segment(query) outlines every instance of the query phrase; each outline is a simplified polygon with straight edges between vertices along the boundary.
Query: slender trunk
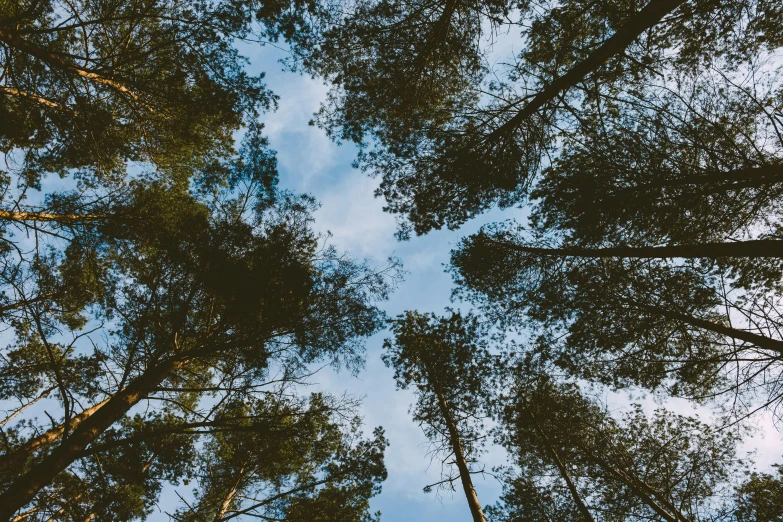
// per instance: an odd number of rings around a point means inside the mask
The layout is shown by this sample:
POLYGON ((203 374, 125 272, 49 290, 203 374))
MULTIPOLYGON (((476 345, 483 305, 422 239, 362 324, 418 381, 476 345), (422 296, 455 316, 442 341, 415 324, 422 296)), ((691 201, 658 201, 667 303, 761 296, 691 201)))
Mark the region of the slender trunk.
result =
POLYGON ((656 25, 661 19, 681 5, 686 0, 651 0, 643 9, 629 19, 628 22, 596 49, 562 76, 556 78, 546 86, 516 114, 509 120, 485 137, 483 141, 491 141, 513 130, 561 92, 568 89, 602 66, 607 60, 620 53, 645 31, 656 25))
POLYGON ((125 388, 117 393, 77 427, 66 440, 27 472, 10 485, 0 496, 0 521, 11 520, 15 512, 32 500, 37 492, 47 485, 80 456, 87 446, 97 438, 107 429, 126 414, 128 410, 154 390, 170 373, 188 362, 182 358, 168 360, 149 369, 125 388))
POLYGON ((0 422, 0 428, 6 424, 25 410, 30 406, 36 403, 40 400, 44 398, 57 387, 52 387, 46 390, 45 390, 37 397, 29 402, 25 404, 9 415, 5 419, 0 422))
POLYGON ((440 409, 449 432, 450 443, 455 456, 455 460, 459 471, 463 488, 474 522, 487 522, 484 515, 471 479, 470 473, 462 447, 459 433, 439 384, 430 374, 431 380, 437 396, 440 409))
POLYGON ((763 349, 772 351, 783 356, 783 341, 773 339, 768 337, 743 330, 737 329, 710 321, 698 318, 691 315, 673 311, 645 304, 633 303, 633 307, 671 319, 683 322, 687 324, 732 338, 750 343, 763 349))
POLYGON ((719 243, 703 243, 687 245, 668 245, 662 246, 587 248, 574 247, 556 248, 543 248, 498 241, 487 239, 492 243, 526 253, 545 256, 556 256, 602 258, 618 257, 629 258, 713 258, 730 257, 753 258, 766 258, 783 257, 783 240, 754 240, 719 243))
POLYGON ((592 515, 582 500, 580 495, 564 464, 551 444, 548 438, 538 422, 537 418, 533 412, 528 406, 526 402, 522 402, 525 408, 532 419, 536 430, 555 463, 571 494, 573 499, 581 513, 587 522, 594 522, 592 515))
POLYGON ((247 462, 246 462, 237 473, 237 477, 234 483, 222 500, 219 510, 215 517, 213 522, 223 522, 226 515, 242 481, 245 478, 244 473, 247 462))
POLYGON ((58 55, 29 42, 21 37, 13 31, 0 29, 0 42, 34 57, 52 67, 70 71, 91 81, 105 85, 127 96, 136 102, 141 103, 140 97, 121 83, 101 75, 95 72, 80 67, 73 63, 69 63, 58 55))
POLYGON ((7 86, 0 86, 0 93, 2 93, 21 98, 28 99, 46 107, 73 114, 72 110, 50 100, 32 93, 31 93, 7 86))
POLYGON ((703 174, 681 176, 676 178, 658 180, 630 187, 618 189, 611 192, 609 197, 610 201, 616 199, 623 199, 627 201, 627 197, 647 197, 646 190, 651 189, 691 185, 700 186, 711 184, 719 184, 714 187, 707 187, 699 193, 710 193, 742 188, 760 187, 773 183, 783 182, 783 165, 778 164, 758 167, 751 167, 733 170, 703 174))
POLYGON ((448 33, 449 26, 457 6, 459 0, 447 0, 445 7, 443 12, 436 22, 431 35, 421 55, 421 60, 422 66, 428 62, 439 43, 443 41, 448 33))
POLYGON ((349 474, 346 472, 331 476, 328 478, 300 486, 291 490, 275 495, 241 510, 233 512, 231 515, 223 517, 222 522, 226 522, 232 519, 246 514, 250 514, 254 510, 269 504, 287 496, 303 491, 305 491, 330 482, 343 475, 349 474))
POLYGON ((21 308, 45 300, 54 296, 56 292, 47 292, 27 300, 20 300, 15 303, 7 305, 0 306, 0 313, 2 313, 13 310, 21 308))
POLYGON ((84 221, 93 221, 107 218, 107 214, 56 214, 41 212, 14 211, 0 210, 0 220, 13 221, 53 222, 66 223, 70 223, 84 221))
POLYGON ((21 464, 37 450, 44 446, 51 444, 61 437, 65 430, 71 431, 77 427, 85 420, 91 416, 111 399, 107 398, 70 419, 68 423, 64 423, 48 430, 39 436, 29 440, 18 448, 4 455, 0 456, 0 470, 4 470, 15 465, 21 464))
POLYGON ((606 472, 613 475, 629 488, 636 495, 646 504, 662 517, 669 522, 688 522, 689 519, 668 501, 664 500, 666 507, 671 511, 668 511, 657 502, 651 495, 653 495, 660 498, 660 494, 646 482, 630 477, 626 474, 609 463, 604 459, 596 455, 591 453, 590 457, 596 463, 606 472))

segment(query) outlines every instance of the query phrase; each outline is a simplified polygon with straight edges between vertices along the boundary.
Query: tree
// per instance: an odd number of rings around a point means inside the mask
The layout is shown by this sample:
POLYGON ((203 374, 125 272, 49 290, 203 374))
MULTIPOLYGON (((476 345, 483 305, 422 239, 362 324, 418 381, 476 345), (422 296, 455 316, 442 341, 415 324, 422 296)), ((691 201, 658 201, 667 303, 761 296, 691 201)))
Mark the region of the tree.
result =
POLYGON ((735 445, 738 437, 711 428, 697 419, 676 415, 661 409, 649 416, 637 405, 618 420, 582 394, 576 386, 554 382, 547 377, 534 375, 525 381, 523 377, 511 394, 504 412, 500 439, 515 459, 519 472, 509 472, 505 495, 494 510, 504 520, 521 520, 524 513, 535 513, 533 520, 555 520, 558 514, 551 501, 551 495, 569 496, 554 492, 565 489, 560 483, 566 482, 571 493, 570 503, 578 507, 584 520, 664 520, 672 522, 721 519, 726 514, 722 498, 736 473, 735 445))
POLYGON ((367 510, 369 497, 378 493, 386 474, 383 462, 383 452, 387 443, 380 428, 372 439, 362 440, 359 436, 359 418, 352 419, 348 426, 341 426, 336 414, 341 410, 319 395, 314 395, 305 407, 297 407, 288 400, 279 401, 273 398, 255 406, 265 411, 256 411, 245 419, 265 418, 272 411, 271 422, 259 430, 245 431, 229 430, 216 432, 206 443, 197 465, 199 486, 196 490, 196 501, 173 516, 175 520, 202 520, 227 521, 246 514, 290 520, 371 520, 367 510))
MULTIPOLYGON (((6 3, 0 13, 0 46, 4 65, 0 87, 0 113, 3 124, 0 133, 0 148, 25 182, 35 187, 47 171, 64 175, 76 169, 80 180, 116 180, 125 177, 129 162, 152 162, 183 182, 197 171, 206 167, 206 173, 217 174, 210 166, 232 152, 233 141, 231 133, 273 105, 276 99, 264 86, 260 78, 248 75, 233 42, 250 36, 256 11, 252 2, 212 1, 184 4, 163 0, 141 0, 86 2, 24 0, 6 3)), ((257 14, 271 35, 279 21, 279 14, 269 9, 257 14)))
POLYGON ((137 403, 165 404, 162 412, 173 417, 173 426, 211 420, 218 410, 207 403, 246 399, 261 391, 277 370, 285 381, 296 382, 307 375, 306 366, 320 359, 355 367, 361 359, 361 340, 382 325, 382 315, 373 302, 385 296, 395 276, 394 266, 376 271, 338 255, 332 248, 319 247, 320 239, 310 229, 313 200, 281 194, 277 203, 270 204, 266 190, 250 178, 236 184, 209 200, 192 202, 191 212, 174 212, 170 221, 158 221, 142 235, 118 240, 105 278, 109 293, 93 317, 109 326, 100 331, 106 340, 99 344, 85 332, 71 330, 74 341, 63 345, 61 325, 43 321, 35 306, 29 306, 26 335, 19 336, 8 357, 8 387, 26 403, 49 387, 56 387, 64 413, 42 445, 31 448, 24 441, 35 436, 36 424, 17 423, 7 441, 9 451, 24 446, 25 465, 13 467, 0 494, 0 518, 9 518, 34 499, 78 463, 113 425, 124 420, 137 403), (22 370, 33 361, 36 372, 22 370), (94 404, 95 408, 80 408, 79 404, 94 404))
MULTIPOLYGON (((580 2, 484 4, 447 3, 436 11, 441 17, 416 4, 379 2, 371 8, 361 4, 354 17, 348 16, 347 30, 328 33, 323 46, 348 50, 351 67, 336 74, 331 61, 316 54, 310 67, 339 82, 324 115, 328 129, 342 129, 342 137, 364 142, 371 150, 359 157, 361 165, 384 178, 378 193, 386 197, 389 211, 401 214, 408 224, 401 233, 422 233, 445 226, 453 229, 481 211, 494 206, 509 207, 523 203, 542 166, 555 165, 560 154, 571 146, 589 149, 594 136, 605 142, 613 138, 601 122, 614 119, 633 126, 635 112, 666 126, 653 129, 687 138, 671 143, 695 154, 680 165, 698 173, 726 167, 706 161, 717 143, 717 155, 734 161, 730 169, 773 166, 758 160, 770 157, 764 135, 775 139, 778 77, 757 67, 767 53, 781 46, 778 29, 783 13, 769 2, 671 1, 656 0, 649 2, 616 2, 596 4, 580 2), (517 33, 523 52, 505 59, 506 68, 476 68, 473 63, 487 64, 493 40, 484 44, 459 23, 477 18, 496 30, 490 34, 517 33), (720 105, 725 91, 737 108, 750 109, 749 116, 738 121, 712 118, 703 108, 720 105), (424 74, 411 73, 418 55, 431 53, 431 42, 448 54, 424 74), (421 105, 413 105, 398 93, 429 82, 421 105), (454 23, 447 33, 462 38, 462 45, 431 37, 449 16, 454 23), (705 74, 717 77, 714 90, 707 90, 699 78, 705 74), (709 142, 694 142, 687 133, 696 127, 709 142), (741 79, 745 71, 756 83, 743 85, 741 79), (723 145, 746 146, 739 155, 723 145), (690 104, 693 92, 704 103, 690 104), (459 68, 454 62, 464 59, 468 66, 459 68), (423 30, 406 32, 406 24, 423 30)), ((642 142, 658 151, 670 145, 649 139, 642 142)), ((609 150, 614 158, 619 147, 615 141, 609 150)))
MULTIPOLYGON (((575 375, 615 386, 641 385, 650 388, 662 388, 676 394, 702 399, 730 392, 749 398, 765 389, 764 404, 776 404, 780 399, 779 379, 774 377, 780 364, 783 344, 777 335, 777 300, 764 291, 732 297, 724 276, 711 259, 682 259, 595 257, 584 249, 545 251, 524 247, 512 231, 501 228, 466 239, 453 254, 453 273, 459 285, 457 292, 480 304, 494 318, 513 328, 531 327, 530 333, 538 336, 534 349, 543 361, 551 361, 575 375)), ((762 274, 764 264, 757 263, 762 274)))
MULTIPOLYGON (((735 515, 740 522, 755 522, 779 520, 783 515, 781 499, 783 495, 783 482, 773 474, 755 472, 750 474, 746 482, 737 488, 738 500, 735 515)), ((781 474, 781 467, 777 466, 777 475, 781 474)))
MULTIPOLYGON (((470 464, 479 453, 484 437, 484 421, 488 416, 486 400, 492 392, 492 385, 494 361, 481 334, 485 328, 476 317, 452 313, 445 317, 408 312, 390 322, 394 338, 385 341, 384 362, 395 370, 395 379, 400 388, 415 387, 417 401, 412 413, 414 420, 422 426, 425 434, 435 447, 434 452, 441 456, 443 463, 456 466, 474 522, 482 522, 486 520, 472 482, 470 464)), ((450 471, 439 486, 445 483, 452 485, 455 478, 450 471)))

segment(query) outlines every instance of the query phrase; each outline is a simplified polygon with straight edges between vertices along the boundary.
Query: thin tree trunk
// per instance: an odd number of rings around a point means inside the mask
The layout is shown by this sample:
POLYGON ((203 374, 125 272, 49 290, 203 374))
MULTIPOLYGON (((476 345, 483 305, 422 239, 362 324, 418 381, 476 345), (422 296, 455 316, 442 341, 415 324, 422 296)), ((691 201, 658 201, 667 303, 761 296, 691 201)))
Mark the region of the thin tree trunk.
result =
POLYGON ((439 384, 428 371, 438 399, 439 406, 448 430, 451 445, 459 472, 464 491, 474 522, 487 522, 484 515, 471 479, 470 473, 462 447, 459 433, 439 384))
POLYGON ((536 431, 539 435, 555 463, 571 494, 573 499, 581 513, 587 522, 594 522, 594 518, 582 500, 580 495, 564 464, 551 444, 548 438, 538 422, 537 418, 533 412, 528 406, 525 400, 523 404, 528 413, 532 418, 536 431))
POLYGON ((69 223, 83 221, 92 221, 105 219, 109 216, 105 214, 56 214, 41 212, 14 211, 0 210, 0 220, 15 221, 52 222, 69 223))
POLYGON ((0 93, 4 93, 16 97, 28 99, 46 107, 69 113, 74 114, 72 110, 50 100, 35 94, 31 93, 15 88, 7 86, 0 86, 0 93))
POLYGON ((11 484, 0 496, 0 521, 10 520, 17 511, 31 501, 37 492, 47 485, 80 456, 87 446, 113 424, 120 419, 137 403, 149 394, 173 371, 187 363, 185 358, 167 360, 149 369, 125 388, 117 393, 77 427, 66 440, 27 472, 11 484))
POLYGON ((40 400, 46 397, 51 392, 56 389, 56 387, 52 387, 48 389, 43 391, 39 396, 27 403, 22 406, 6 417, 4 420, 0 421, 0 428, 6 424, 21 413, 30 406, 36 403, 40 400))
POLYGON ((150 110, 140 99, 138 95, 121 83, 101 75, 95 72, 80 67, 73 63, 69 63, 56 54, 40 47, 25 40, 12 31, 0 29, 0 42, 4 43, 10 47, 17 49, 32 56, 53 67, 70 71, 91 81, 105 85, 125 95, 150 110))
POLYGON ((244 473, 247 463, 246 461, 237 473, 237 478, 233 485, 223 499, 220 507, 215 517, 213 522, 223 522, 226 515, 242 481, 245 478, 244 473))
POLYGON ((245 514, 249 514, 256 509, 292 494, 314 488, 320 485, 326 484, 341 476, 349 474, 348 472, 344 472, 325 479, 310 483, 273 496, 243 509, 239 511, 235 511, 231 514, 222 518, 223 522, 227 522, 227 521, 245 514))
POLYGON ((435 26, 422 54, 421 60, 422 66, 428 62, 439 43, 443 41, 448 33, 449 26, 459 0, 447 0, 445 7, 443 12, 436 22, 435 26))
POLYGON ((643 9, 629 19, 627 23, 590 54, 582 61, 578 63, 562 76, 558 77, 545 87, 516 114, 509 120, 485 137, 483 141, 491 141, 513 130, 561 92, 566 90, 573 86, 606 63, 612 57, 620 53, 645 31, 659 23, 661 19, 681 5, 686 0, 651 0, 643 9))
POLYGON ((485 236, 489 242, 518 251, 535 255, 598 258, 622 257, 629 258, 714 258, 728 257, 749 258, 766 258, 783 257, 783 240, 754 240, 719 243, 703 243, 687 245, 677 245, 634 247, 583 248, 578 247, 550 248, 535 247, 500 241, 485 236))
MULTIPOLYGON (((66 422, 48 430, 39 436, 29 440, 18 448, 4 455, 0 456, 0 470, 4 470, 12 466, 19 464, 29 457, 38 449, 54 442, 62 436, 66 429, 66 422)), ((67 425, 69 431, 74 429, 91 416, 111 399, 107 398, 70 419, 67 425)))
POLYGON ((640 303, 633 303, 632 307, 675 320, 735 339, 747 342, 757 346, 763 349, 772 351, 783 356, 783 341, 773 339, 768 337, 743 330, 737 329, 690 315, 640 303))
MULTIPOLYGON (((613 475, 632 490, 640 499, 668 522, 687 522, 688 519, 672 506, 668 506, 677 514, 672 514, 665 509, 631 478, 610 464, 605 460, 591 453, 591 458, 605 471, 613 475)), ((646 489, 657 496, 657 493, 650 486, 645 483, 646 489)))
POLYGON ((700 186, 715 183, 724 183, 713 187, 706 188, 699 192, 703 194, 724 191, 740 188, 762 187, 768 184, 783 182, 783 165, 778 164, 758 167, 752 167, 720 172, 713 172, 705 174, 682 176, 675 178, 652 181, 631 187, 618 189, 611 192, 610 200, 625 198, 631 196, 646 197, 644 190, 671 187, 676 187, 690 185, 700 186))

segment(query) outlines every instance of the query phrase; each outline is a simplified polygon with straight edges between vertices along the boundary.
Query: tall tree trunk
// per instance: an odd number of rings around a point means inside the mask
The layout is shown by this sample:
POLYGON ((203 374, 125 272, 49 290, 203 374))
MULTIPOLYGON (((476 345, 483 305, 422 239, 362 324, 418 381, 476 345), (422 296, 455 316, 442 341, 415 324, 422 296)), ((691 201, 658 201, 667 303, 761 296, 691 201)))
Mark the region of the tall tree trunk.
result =
POLYGON ((604 471, 614 476, 624 484, 637 496, 668 522, 689 522, 689 519, 670 502, 664 499, 661 500, 666 504, 665 508, 656 501, 653 496, 661 498, 661 494, 645 482, 634 477, 629 477, 627 474, 600 457, 591 452, 589 457, 604 471))
POLYGON ((14 211, 0 210, 0 220, 13 221, 19 221, 48 222, 71 223, 85 221, 92 221, 109 218, 107 214, 55 214, 43 212, 14 211))
POLYGON ((247 463, 246 461, 237 473, 237 478, 223 499, 213 522, 223 522, 228 511, 241 483, 245 477, 245 468, 247 463))
POLYGON ((648 197, 645 190, 689 185, 700 186, 712 184, 717 184, 713 187, 705 187, 698 193, 705 194, 743 188, 762 187, 769 184, 783 182, 783 165, 777 164, 758 167, 750 167, 728 171, 712 172, 705 174, 684 175, 674 178, 658 180, 640 184, 635 186, 611 190, 608 201, 622 199, 627 203, 629 197, 634 198, 648 197))
POLYGON ((549 248, 536 247, 500 241, 485 236, 490 243, 521 252, 544 256, 554 256, 600 258, 620 257, 627 258, 714 258, 729 257, 752 258, 766 258, 783 257, 783 240, 754 240, 720 243, 703 243, 687 245, 677 245, 634 247, 583 248, 579 247, 549 248))
POLYGON ((5 470, 15 465, 21 464, 37 450, 44 446, 51 444, 61 437, 67 428, 70 431, 74 429, 97 411, 111 399, 107 398, 93 406, 84 410, 79 414, 71 418, 68 422, 52 428, 37 437, 32 438, 16 449, 4 455, 0 456, 0 471, 5 470))
POLYGON ((444 10, 436 22, 432 32, 429 37, 421 56, 420 60, 421 66, 418 71, 428 62, 436 48, 445 38, 448 33, 450 23, 456 9, 459 0, 447 0, 444 10))
POLYGON ((552 446, 548 438, 538 422, 537 418, 533 412, 529 407, 525 399, 523 405, 533 421, 536 430, 547 450, 554 461, 563 479, 566 483, 571 495, 579 510, 587 522, 594 522, 594 518, 581 498, 579 493, 564 464, 555 450, 552 446))
POLYGON ((176 359, 172 358, 149 369, 126 387, 117 393, 77 427, 66 440, 27 472, 11 484, 0 496, 0 521, 10 521, 14 514, 33 499, 36 493, 51 482, 59 473, 63 471, 79 457, 89 444, 97 438, 114 423, 119 420, 137 403, 149 394, 172 372, 187 363, 185 358, 176 359))
POLYGON ((70 71, 91 81, 105 85, 125 95, 150 110, 146 105, 142 103, 138 95, 121 83, 106 77, 93 71, 77 66, 76 64, 67 62, 60 56, 27 41, 13 31, 0 28, 0 41, 8 46, 30 55, 55 68, 70 71))
POLYGON ((487 522, 484 515, 471 479, 470 473, 462 447, 460 436, 439 383, 428 370, 432 384, 437 396, 440 410, 448 429, 450 442, 451 446, 459 472, 464 491, 474 522, 487 522))
POLYGON ((747 342, 757 346, 763 349, 775 352, 779 355, 783 355, 783 341, 777 340, 761 335, 716 323, 687 314, 673 311, 650 305, 638 303, 634 303, 632 307, 671 319, 675 320, 735 339, 747 342))
POLYGON ((643 9, 629 19, 627 23, 590 54, 582 61, 578 63, 562 76, 556 78, 546 86, 509 120, 484 138, 485 142, 491 141, 513 130, 561 92, 568 89, 602 66, 607 60, 620 53, 645 31, 659 23, 661 19, 681 5, 686 0, 651 0, 643 9))

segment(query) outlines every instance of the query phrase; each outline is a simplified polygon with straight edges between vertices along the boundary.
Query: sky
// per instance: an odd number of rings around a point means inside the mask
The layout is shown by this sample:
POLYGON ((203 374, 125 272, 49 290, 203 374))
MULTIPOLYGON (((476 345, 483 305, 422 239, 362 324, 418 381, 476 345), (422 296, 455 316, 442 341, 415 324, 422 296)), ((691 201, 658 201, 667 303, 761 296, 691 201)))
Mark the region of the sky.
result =
MULTIPOLYGON (((356 258, 370 258, 380 266, 390 256, 400 257, 408 274, 383 308, 391 316, 413 309, 423 312, 442 313, 445 306, 467 308, 450 300, 452 285, 450 276, 443 271, 450 251, 461 238, 476 231, 482 224, 522 217, 521 209, 493 210, 473 219, 457 231, 438 231, 403 242, 395 240, 396 219, 382 210, 384 202, 372 194, 380 182, 351 167, 357 151, 353 144, 337 144, 329 140, 322 129, 308 125, 329 90, 322 81, 283 71, 277 60, 284 55, 272 47, 255 46, 241 49, 251 59, 250 72, 266 71, 266 83, 280 97, 278 111, 262 116, 271 147, 277 151, 281 188, 312 194, 322 203, 315 215, 315 229, 332 234, 331 243, 356 258)), ((388 474, 382 493, 371 501, 373 509, 381 511, 385 522, 450 521, 459 522, 472 520, 459 483, 455 492, 423 493, 422 487, 440 480, 440 465, 429 458, 427 442, 420 428, 410 418, 408 411, 414 400, 412 392, 396 390, 392 372, 381 362, 382 344, 388 333, 382 332, 367 341, 366 367, 356 376, 325 369, 313 378, 316 388, 339 395, 345 392, 364 398, 361 410, 368 434, 374 426, 382 425, 390 442, 385 458, 388 474)), ((769 415, 758 416, 759 433, 743 446, 742 452, 757 450, 759 469, 767 469, 772 462, 781 462, 781 434, 772 425, 769 415)), ((474 476, 475 486, 482 505, 493 504, 502 490, 495 478, 474 476)), ((506 455, 501 448, 492 448, 480 460, 487 470, 506 463, 506 455)), ((668 401, 667 407, 682 414, 697 411, 684 401, 668 401)), ((609 398, 621 404, 629 402, 627 394, 619 393, 609 398)), ((656 407, 652 397, 638 397, 634 400, 656 407)))

